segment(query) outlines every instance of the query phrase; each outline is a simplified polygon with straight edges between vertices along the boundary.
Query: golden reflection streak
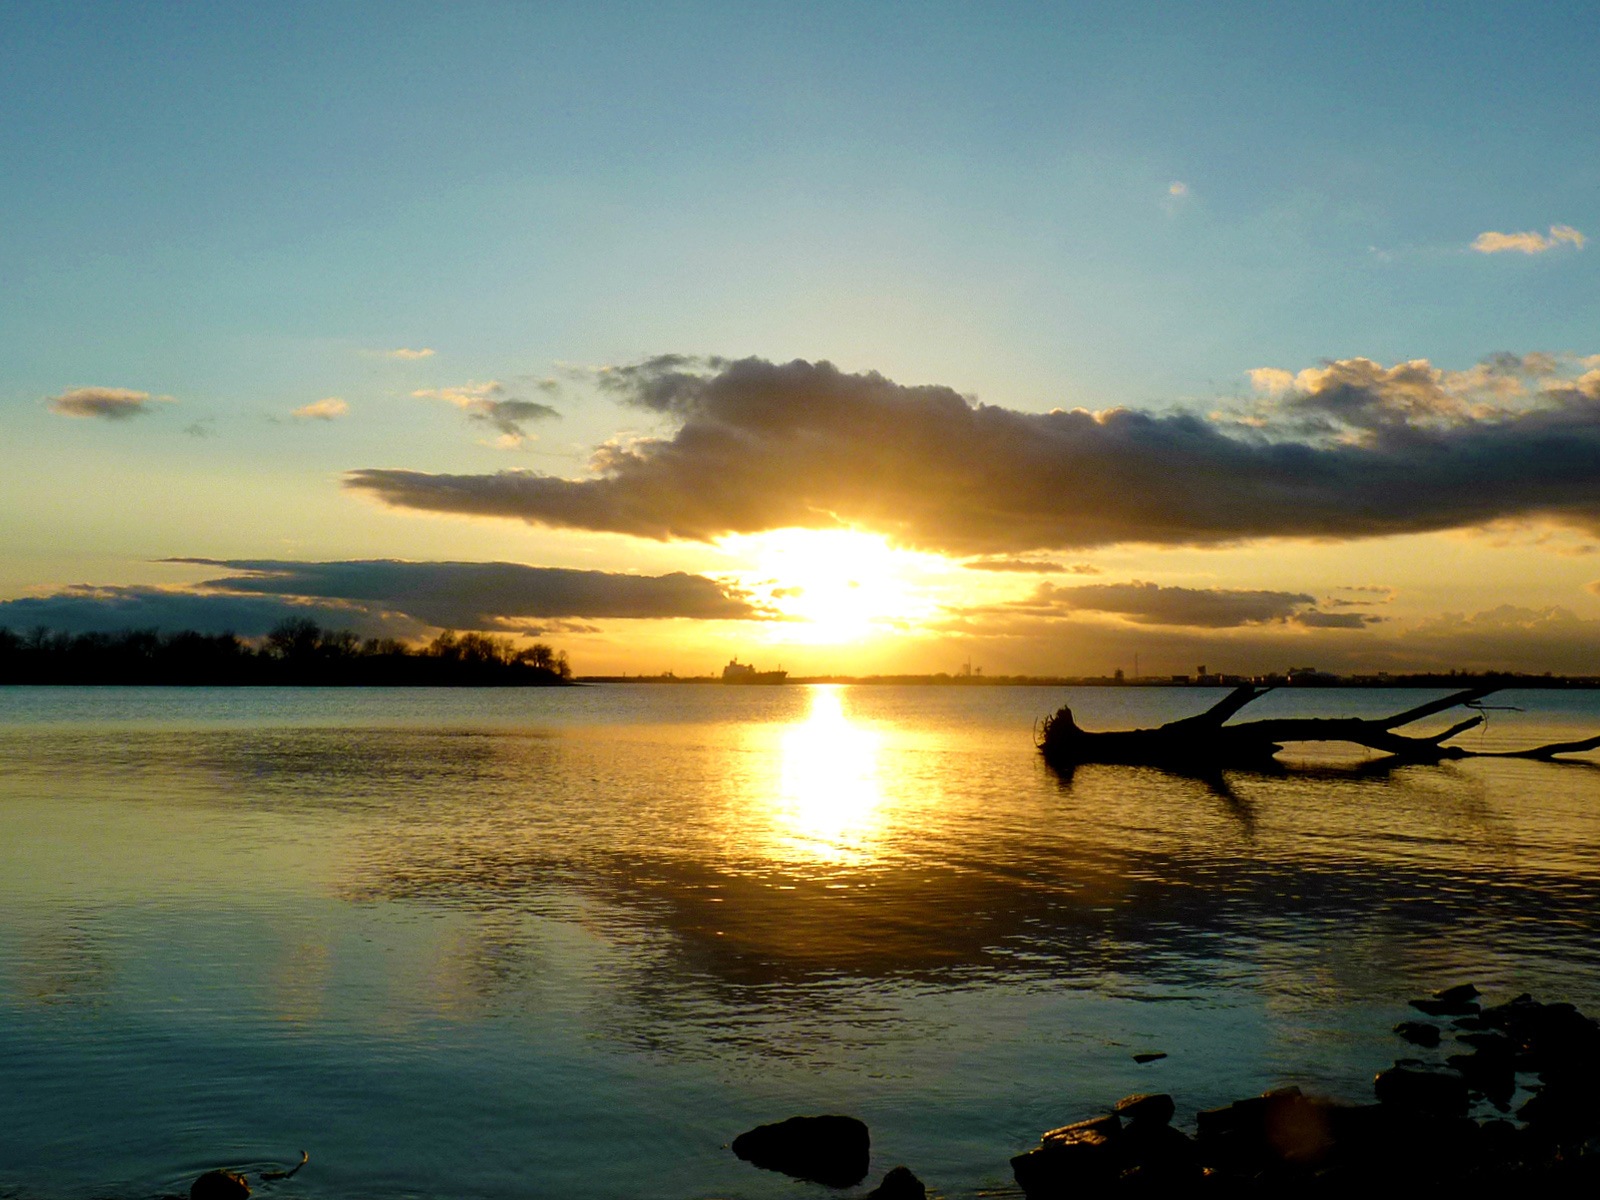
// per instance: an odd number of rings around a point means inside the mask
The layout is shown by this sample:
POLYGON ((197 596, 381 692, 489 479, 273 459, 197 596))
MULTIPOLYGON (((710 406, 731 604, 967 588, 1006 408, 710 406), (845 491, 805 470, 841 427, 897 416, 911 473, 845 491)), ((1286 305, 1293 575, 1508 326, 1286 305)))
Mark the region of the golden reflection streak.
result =
POLYGON ((871 859, 870 844, 882 825, 883 788, 880 773, 881 733, 851 722, 844 712, 840 685, 812 685, 808 719, 783 731, 779 747, 778 784, 773 813, 782 844, 813 860, 841 864, 855 864, 871 859))

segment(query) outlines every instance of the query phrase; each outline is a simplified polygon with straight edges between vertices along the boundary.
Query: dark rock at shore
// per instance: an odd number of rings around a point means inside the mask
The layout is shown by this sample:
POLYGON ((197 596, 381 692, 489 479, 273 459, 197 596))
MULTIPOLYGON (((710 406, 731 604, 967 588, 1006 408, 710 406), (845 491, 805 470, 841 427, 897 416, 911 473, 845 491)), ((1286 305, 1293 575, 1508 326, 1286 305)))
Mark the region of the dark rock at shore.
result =
POLYGON ((1403 1060, 1374 1077, 1374 1090, 1378 1101, 1383 1105, 1411 1112, 1440 1116, 1464 1116, 1469 1105, 1467 1080, 1456 1069, 1433 1066, 1409 1060, 1403 1060))
POLYGON ((1205 1162, 1236 1172, 1257 1173, 1276 1169, 1285 1164, 1315 1164, 1326 1158, 1334 1140, 1332 1104, 1304 1096, 1298 1087, 1286 1087, 1234 1102, 1229 1106, 1197 1113, 1197 1137, 1205 1162))
POLYGON ((1474 985, 1468 983, 1453 986, 1434 992, 1431 997, 1410 1000, 1411 1006, 1431 1016, 1465 1016, 1478 1013, 1477 998, 1481 995, 1474 985))
POLYGON ((1197 1184, 1204 1174, 1194 1140, 1167 1124, 1135 1123, 1123 1132, 1121 1150, 1124 1165, 1118 1180, 1123 1187, 1138 1190, 1149 1188, 1167 1190, 1197 1184))
POLYGON ((916 1175, 904 1166, 897 1166, 889 1171, 879 1185, 866 1195, 865 1200, 926 1200, 926 1187, 916 1175))
POLYGON ((1473 1002, 1459 1002, 1442 1000, 1435 998, 1420 998, 1409 1001, 1411 1006, 1430 1016, 1463 1016, 1476 1013, 1479 1007, 1473 1002))
POLYGON ((1170 1094, 1150 1094, 1140 1093, 1125 1097, 1116 1104, 1114 1111, 1119 1118, 1134 1124, 1167 1125, 1175 1114, 1175 1102, 1170 1094))
POLYGON ((1171 1126, 1171 1097, 1140 1094, 1118 1102, 1115 1113, 1048 1131, 1038 1147, 1012 1159, 1013 1172, 1028 1200, 1067 1200, 1082 1195, 1146 1195, 1166 1198, 1192 1195, 1346 1197, 1361 1191, 1488 1190, 1493 1194, 1595 1194, 1600 1187, 1600 1025, 1567 1004, 1541 1004, 1528 996, 1478 1010, 1476 989, 1463 985, 1436 993, 1428 1003, 1473 1009, 1451 1022, 1469 1053, 1451 1054, 1448 1068, 1403 1058, 1374 1079, 1377 1103, 1351 1104, 1305 1095, 1296 1087, 1279 1089, 1198 1113, 1194 1140, 1171 1126), (1506 1108, 1520 1072, 1537 1070, 1541 1083, 1518 1113, 1521 1123, 1503 1119, 1476 1120, 1467 1114, 1474 1093, 1506 1108))
POLYGON ((191 1186, 189 1194, 191 1200, 244 1200, 252 1195, 252 1190, 244 1175, 222 1169, 217 1169, 205 1173, 198 1177, 191 1186))
POLYGON ((758 1167, 837 1187, 851 1187, 866 1178, 870 1163, 870 1138, 867 1126, 856 1118, 840 1115, 795 1116, 780 1122, 758 1126, 734 1138, 732 1149, 738 1157, 758 1167))
POLYGON ((1416 1045, 1429 1048, 1436 1047, 1440 1044, 1442 1035, 1439 1027, 1431 1023, 1415 1021, 1405 1021, 1396 1025, 1393 1031, 1406 1041, 1416 1045))
POLYGON ((1130 1193, 1182 1191, 1199 1183, 1203 1173, 1192 1139, 1167 1124, 1174 1112, 1171 1096, 1139 1094, 1128 1097, 1117 1106, 1120 1114, 1131 1118, 1125 1127, 1119 1114, 1095 1118, 1052 1130, 1042 1136, 1040 1147, 1012 1158, 1013 1175, 1025 1194, 1031 1200, 1112 1189, 1130 1193))
POLYGON ((1011 1158, 1013 1175, 1027 1197, 1053 1197, 1065 1190, 1109 1185, 1122 1170, 1117 1148, 1121 1133, 1121 1121, 1113 1115, 1078 1122, 1045 1132, 1039 1147, 1011 1158))
POLYGON ((1457 1054, 1449 1056, 1445 1062, 1461 1075, 1469 1089, 1504 1107, 1516 1091, 1516 1078, 1515 1061, 1508 1044, 1502 1048, 1480 1049, 1470 1054, 1457 1054))

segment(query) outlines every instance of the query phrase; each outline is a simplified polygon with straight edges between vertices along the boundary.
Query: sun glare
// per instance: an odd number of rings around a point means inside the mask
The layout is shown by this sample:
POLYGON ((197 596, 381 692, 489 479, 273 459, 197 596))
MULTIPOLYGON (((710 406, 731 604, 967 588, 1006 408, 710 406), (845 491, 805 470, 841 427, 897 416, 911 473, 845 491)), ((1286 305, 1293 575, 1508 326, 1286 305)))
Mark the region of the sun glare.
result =
POLYGON ((919 579, 949 566, 937 556, 892 548, 881 535, 849 530, 825 531, 792 529, 726 539, 722 548, 751 564, 740 575, 754 594, 793 623, 783 630, 783 640, 816 643, 857 642, 889 627, 902 627, 930 614, 935 607, 919 579))
POLYGON ((809 858, 832 862, 858 861, 867 856, 867 845, 881 820, 882 787, 879 775, 880 734, 854 723, 845 714, 840 687, 823 685, 810 687, 810 709, 806 720, 786 730, 781 741, 781 771, 776 800, 777 815, 789 848, 809 858))

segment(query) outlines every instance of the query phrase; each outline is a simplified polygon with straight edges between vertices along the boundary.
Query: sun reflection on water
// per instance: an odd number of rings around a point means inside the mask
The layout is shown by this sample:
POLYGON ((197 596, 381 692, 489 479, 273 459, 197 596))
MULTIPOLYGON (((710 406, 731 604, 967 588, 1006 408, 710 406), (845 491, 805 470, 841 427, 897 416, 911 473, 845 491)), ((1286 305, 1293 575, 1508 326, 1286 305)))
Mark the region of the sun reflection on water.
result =
POLYGON ((783 731, 780 743, 778 782, 774 815, 780 841, 788 849, 810 859, 846 865, 871 859, 871 844, 882 823, 883 789, 880 773, 881 733, 851 722, 843 709, 843 689, 837 685, 814 685, 810 689, 810 708, 806 720, 783 731))

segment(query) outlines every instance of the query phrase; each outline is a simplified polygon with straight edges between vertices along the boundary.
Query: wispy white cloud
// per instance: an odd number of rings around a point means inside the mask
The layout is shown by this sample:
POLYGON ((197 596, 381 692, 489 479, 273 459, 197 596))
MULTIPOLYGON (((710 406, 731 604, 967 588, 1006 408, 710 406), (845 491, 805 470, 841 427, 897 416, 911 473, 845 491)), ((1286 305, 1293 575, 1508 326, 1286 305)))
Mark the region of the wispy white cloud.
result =
POLYGON ((86 387, 69 390, 50 398, 48 403, 51 410, 61 415, 78 418, 97 418, 111 420, 125 420, 151 411, 152 401, 171 402, 173 398, 166 396, 152 397, 149 393, 122 388, 86 387))
POLYGON ((1588 238, 1571 225, 1551 225, 1547 235, 1534 231, 1507 233, 1488 231, 1482 233, 1471 243, 1471 248, 1479 253, 1488 254, 1515 252, 1531 255, 1545 253, 1565 243, 1581 250, 1588 238))
POLYGON ((1165 195, 1161 199, 1161 206, 1169 217, 1174 217, 1192 202, 1194 198, 1189 184, 1183 181, 1175 180, 1168 184, 1165 195))
POLYGON ((295 409, 292 415, 298 419, 331 421, 348 413, 350 406, 340 397, 327 397, 295 409))
POLYGON ((433 357, 436 353, 435 349, 427 347, 413 348, 402 347, 386 352, 387 357, 400 360, 418 360, 433 357))

